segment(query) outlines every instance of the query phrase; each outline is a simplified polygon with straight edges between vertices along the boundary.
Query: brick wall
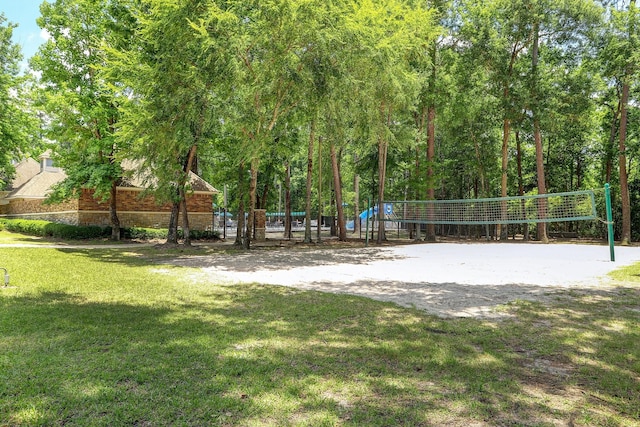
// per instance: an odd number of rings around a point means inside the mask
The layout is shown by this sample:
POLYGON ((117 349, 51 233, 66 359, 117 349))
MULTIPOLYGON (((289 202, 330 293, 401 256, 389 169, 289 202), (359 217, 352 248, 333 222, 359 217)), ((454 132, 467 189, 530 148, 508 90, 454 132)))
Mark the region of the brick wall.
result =
MULTIPOLYGON (((10 218, 38 219, 74 225, 89 225, 110 226, 108 203, 102 203, 93 198, 93 190, 83 190, 80 199, 52 205, 44 205, 41 199, 33 199, 13 200, 7 205, 0 205, 0 215, 10 218)), ((117 205, 118 217, 122 227, 167 228, 169 222, 171 206, 167 204, 160 206, 156 205, 152 196, 140 198, 140 190, 119 189, 117 205)), ((191 194, 187 200, 187 206, 189 218, 190 228, 194 230, 206 230, 211 229, 213 220, 212 195, 202 194, 191 194)))
MULTIPOLYGON (((170 216, 170 212, 134 212, 126 211, 117 213, 122 227, 164 228, 168 228, 170 216)), ((108 212, 94 211, 78 211, 79 225, 93 225, 110 226, 110 221, 108 212)), ((207 230, 212 228, 212 214, 204 213, 188 212, 190 229, 197 230, 207 230)), ((181 226, 181 219, 179 219, 179 226, 181 226)))
MULTIPOLYGON (((117 193, 116 210, 121 211, 154 212, 170 212, 172 206, 168 203, 161 205, 157 205, 153 196, 148 196, 141 197, 142 190, 119 188, 117 193)), ((196 193, 187 196, 187 208, 189 212, 212 213, 212 206, 213 196, 209 194, 205 194, 196 193)), ((108 211, 108 202, 103 203, 93 197, 93 190, 84 189, 79 200, 79 210, 98 211, 108 211)))
POLYGON ((58 204, 54 204, 50 205, 44 204, 42 199, 14 199, 8 204, 4 205, 0 205, 0 215, 9 218, 19 218, 37 220, 42 220, 73 225, 78 225, 78 215, 77 211, 78 201, 74 200, 58 204))
MULTIPOLYGON (((123 227, 167 228, 169 223, 171 207, 168 203, 161 205, 156 204, 153 196, 141 196, 142 191, 137 189, 119 188, 117 196, 116 207, 121 225, 123 227)), ((187 196, 187 206, 190 228, 194 230, 204 230, 211 229, 213 209, 212 203, 213 195, 196 193, 187 196)), ((93 190, 84 189, 79 200, 79 224, 84 225, 110 225, 108 210, 108 203, 93 199, 93 190)))
POLYGON ((14 199, 7 205, 3 205, 3 213, 10 215, 46 213, 77 210, 78 206, 78 200, 71 200, 67 202, 57 204, 45 205, 42 199, 14 199))
POLYGON ((79 225, 78 215, 78 211, 66 211, 62 212, 49 212, 17 214, 0 214, 3 217, 13 219, 41 220, 65 224, 72 225, 79 225))

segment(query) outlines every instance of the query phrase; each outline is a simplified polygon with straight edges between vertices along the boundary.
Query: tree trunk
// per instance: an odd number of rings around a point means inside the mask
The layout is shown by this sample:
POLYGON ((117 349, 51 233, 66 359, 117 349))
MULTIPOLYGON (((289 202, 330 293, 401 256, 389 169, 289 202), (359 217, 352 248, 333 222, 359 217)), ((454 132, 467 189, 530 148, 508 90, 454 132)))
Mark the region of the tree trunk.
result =
POLYGON ((342 192, 340 174, 340 170, 334 144, 330 143, 330 150, 332 165, 334 187, 338 221, 338 237, 339 241, 347 241, 344 211, 342 201, 342 192))
POLYGON ((243 248, 245 247, 244 243, 245 239, 244 233, 245 229, 245 203, 244 196, 242 196, 239 201, 238 208, 237 216, 236 233, 236 237, 234 242, 234 246, 243 248))
MULTIPOLYGON (((505 117, 503 120, 503 136, 501 154, 501 197, 505 198, 508 194, 508 146, 511 126, 510 119, 505 117)), ((502 230, 507 228, 502 224, 497 224, 496 229, 496 234, 499 239, 503 238, 503 234, 507 234, 502 230)), ((506 216, 507 207, 505 201, 501 205, 501 212, 503 217, 506 216)), ((504 96, 508 98, 508 88, 504 88, 505 93, 504 96)))
POLYGON ((330 180, 330 190, 331 188, 330 197, 330 206, 329 204, 331 214, 330 216, 331 220, 330 229, 330 237, 337 237, 336 219, 336 215, 337 211, 336 207, 335 192, 333 180, 330 180))
POLYGON ((183 180, 178 187, 178 191, 183 218, 182 217, 183 225, 184 244, 187 246, 191 245, 189 221, 188 217, 185 187, 189 181, 191 171, 196 158, 197 150, 197 144, 195 144, 190 147, 183 170, 183 180))
POLYGON ((257 177, 258 171, 259 159, 254 157, 254 158, 251 162, 250 172, 249 195, 249 206, 246 224, 245 225, 245 237, 243 243, 243 247, 246 249, 250 249, 250 241, 255 238, 254 233, 254 213, 256 206, 257 177))
MULTIPOLYGON (((546 194, 546 189, 543 158, 543 149, 539 121, 536 117, 534 120, 534 138, 536 149, 536 159, 537 181, 538 194, 542 195, 546 194)), ((538 240, 544 243, 548 243, 547 228, 545 222, 537 222, 537 228, 538 240)), ((546 219, 547 200, 543 198, 539 199, 538 210, 538 219, 542 220, 546 219)))
MULTIPOLYGON (((538 106, 537 91, 538 77, 537 79, 538 67, 539 39, 539 24, 537 21, 534 26, 532 53, 532 76, 533 80, 532 87, 532 109, 536 158, 537 183, 538 193, 540 195, 546 194, 546 188, 544 168, 544 148, 542 142, 538 106)), ((544 243, 548 243, 547 228, 545 222, 537 222, 537 228, 538 240, 544 243)), ((546 216, 547 199, 539 199, 538 212, 539 219, 543 220, 546 216)))
MULTIPOLYGON (((622 92, 620 103, 620 119, 619 142, 619 172, 622 215, 622 228, 621 245, 629 245, 631 241, 631 212, 626 159, 626 145, 629 96, 630 88, 630 82, 632 78, 631 63, 627 62, 624 72, 622 92)), ((629 44, 635 32, 634 23, 634 19, 631 15, 636 13, 636 0, 631 0, 629 6, 628 12, 629 20, 629 44)), ((626 59, 630 61, 631 57, 626 59)))
MULTIPOLYGON (((510 60, 506 78, 503 82, 503 102, 505 106, 503 121, 503 130, 501 156, 501 197, 507 197, 508 193, 508 146, 511 129, 511 112, 507 106, 511 96, 510 83, 513 73, 514 64, 519 54, 525 45, 519 46, 518 41, 512 45, 510 60)), ((501 238, 504 233, 502 232, 503 225, 499 223, 496 227, 496 234, 501 238)), ((504 216, 506 209, 506 205, 502 205, 504 216)), ((537 66, 537 58, 535 61, 537 66)))
POLYGON ((610 133, 608 144, 606 148, 605 159, 605 183, 610 183, 612 178, 613 165, 613 161, 615 148, 615 141, 619 124, 618 121, 620 115, 621 109, 621 103, 619 100, 617 107, 617 109, 613 111, 613 116, 611 124, 610 133))
POLYGON ((291 169, 290 164, 287 160, 286 164, 285 179, 285 211, 284 234, 284 239, 292 239, 292 225, 291 202, 291 169))
MULTIPOLYGON (((428 200, 435 200, 435 192, 434 173, 433 166, 435 158, 435 122, 436 112, 435 105, 429 105, 427 133, 428 135, 427 142, 427 174, 428 190, 427 194, 428 200)), ((425 240, 432 242, 436 241, 435 230, 435 224, 431 222, 427 224, 425 240)), ((429 203, 429 217, 430 221, 433 221, 433 205, 429 203)))
POLYGON ((622 228, 621 245, 628 245, 631 241, 631 213, 626 160, 626 145, 627 123, 627 108, 629 97, 629 84, 626 78, 623 85, 621 101, 620 118, 619 145, 619 171, 622 217, 622 228))
MULTIPOLYGON (((414 182, 419 183, 422 177, 421 172, 421 155, 423 147, 423 135, 427 127, 428 113, 428 108, 424 104, 420 109, 420 110, 414 113, 414 119, 416 127, 415 167, 414 174, 414 182)), ((420 185, 416 185, 413 189, 411 197, 415 200, 421 200, 426 197, 428 199, 430 188, 434 183, 429 181, 429 170, 427 170, 426 195, 423 195, 422 190, 420 185)), ((418 225, 414 223, 410 223, 407 225, 409 232, 409 238, 419 240, 419 233, 416 234, 416 229, 418 225)), ((427 143, 426 156, 429 157, 429 152, 428 141, 427 143)))
POLYGON ((240 165, 238 167, 238 185, 237 183, 238 193, 237 195, 238 199, 238 210, 237 214, 236 235, 235 239, 234 246, 239 247, 243 247, 244 221, 245 201, 246 193, 245 188, 246 188, 245 184, 246 180, 244 162, 240 162, 240 165))
POLYGON ((310 127, 310 131, 307 154, 307 168, 306 183, 305 206, 305 230, 304 243, 311 243, 312 240, 311 235, 311 196, 312 188, 313 166, 313 153, 315 141, 315 131, 316 121, 313 120, 310 127))
POLYGON ((354 234, 359 234, 361 227, 360 215, 359 194, 360 176, 356 174, 354 177, 354 230, 354 234))
POLYGON ((386 162, 388 147, 388 143, 384 137, 380 137, 378 144, 378 195, 377 199, 378 205, 378 226, 377 243, 380 244, 386 239, 384 223, 384 208, 383 204, 384 200, 384 195, 386 176, 386 162))
POLYGON ((180 189, 181 199, 180 206, 182 215, 183 231, 183 237, 184 241, 183 242, 185 246, 191 246, 190 229, 188 215, 186 199, 186 195, 183 187, 180 189))
POLYGON ((112 231, 111 236, 111 240, 119 241, 121 237, 120 222, 118 217, 116 208, 117 204, 117 181, 114 180, 111 185, 110 193, 109 208, 109 212, 111 228, 112 231))
MULTIPOLYGON (((429 87, 431 95, 431 101, 428 108, 427 139, 427 196, 428 200, 435 200, 435 188, 433 164, 435 157, 435 129, 436 109, 434 96, 436 81, 436 75, 437 47, 434 40, 431 53, 432 66, 429 87)), ((435 230, 435 224, 431 222, 427 224, 425 240, 432 242, 436 241, 435 230)), ((433 205, 430 204, 430 220, 433 220, 433 205)))
POLYGON ((271 189, 270 183, 270 179, 266 179, 263 187, 262 190, 260 197, 257 197, 257 208, 266 210, 267 208, 267 201, 269 197, 268 195, 271 189))
MULTIPOLYGON (((183 209, 183 215, 186 217, 187 212, 186 208, 186 200, 185 187, 189 180, 189 175, 197 149, 197 144, 195 144, 190 147, 185 160, 182 166, 182 170, 179 176, 176 180, 175 199, 173 203, 169 222, 169 226, 167 242, 169 244, 178 244, 178 234, 177 232, 180 210, 183 209), (184 207, 181 206, 183 202, 185 203, 184 207)), ((188 228, 188 218, 186 218, 187 226, 188 228)))
MULTIPOLYGON (((524 196, 523 178, 522 169, 522 153, 520 136, 519 131, 515 132, 517 155, 516 153, 517 164, 518 186, 518 192, 519 196, 524 196)), ((523 225, 523 237, 525 241, 529 241, 529 232, 528 223, 525 222, 523 225)), ((526 204, 524 198, 521 201, 521 208, 524 216, 526 214, 526 204)))
MULTIPOLYGON (((474 196, 476 199, 480 197, 486 197, 487 192, 486 191, 486 175, 484 165, 480 151, 480 147, 475 134, 471 133, 471 138, 473 141, 476 155, 476 159, 478 163, 478 170, 479 178, 474 186, 474 196), (478 193, 478 181, 479 181, 480 193, 478 193)), ((485 225, 486 235, 486 239, 490 241, 490 234, 489 225, 487 224, 485 225)))
MULTIPOLYGON (((380 244, 386 240, 385 225, 384 200, 386 176, 386 168, 388 149, 388 141, 385 135, 382 132, 378 137, 378 216, 379 222, 378 226, 377 243, 380 244)), ((385 103, 383 102, 380 108, 381 117, 387 127, 390 126, 391 118, 391 107, 387 107, 385 103)))
POLYGON ((179 216, 180 202, 173 202, 170 215, 169 225, 167 239, 167 244, 171 244, 176 245, 178 244, 178 235, 177 228, 179 216))

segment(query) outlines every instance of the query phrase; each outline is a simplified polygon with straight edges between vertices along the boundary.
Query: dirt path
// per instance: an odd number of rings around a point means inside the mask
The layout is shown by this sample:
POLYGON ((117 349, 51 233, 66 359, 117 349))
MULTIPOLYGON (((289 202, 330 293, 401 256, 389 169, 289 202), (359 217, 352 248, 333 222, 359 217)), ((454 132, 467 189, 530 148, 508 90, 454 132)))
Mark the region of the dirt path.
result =
POLYGON ((296 287, 302 289, 358 295, 420 309, 442 317, 496 317, 495 307, 517 299, 545 301, 568 289, 578 289, 590 292, 612 292, 616 288, 606 277, 607 273, 619 267, 640 261, 640 247, 616 248, 616 262, 610 262, 608 247, 596 245, 509 243, 473 244, 439 243, 374 248, 342 249, 281 249, 255 250, 245 253, 192 256, 171 260, 172 264, 202 268, 202 273, 193 279, 227 284, 244 283, 257 283, 296 287))

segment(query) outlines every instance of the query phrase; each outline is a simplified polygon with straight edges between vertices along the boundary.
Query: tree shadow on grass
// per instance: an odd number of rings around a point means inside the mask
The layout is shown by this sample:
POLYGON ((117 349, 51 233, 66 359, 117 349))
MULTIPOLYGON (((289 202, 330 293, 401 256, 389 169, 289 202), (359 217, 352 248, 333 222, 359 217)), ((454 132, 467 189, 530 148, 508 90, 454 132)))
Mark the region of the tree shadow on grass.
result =
POLYGON ((222 270, 229 270, 243 272, 248 272, 266 270, 287 270, 299 267, 329 266, 335 264, 344 264, 361 265, 370 263, 374 261, 378 261, 399 259, 398 255, 394 254, 390 248, 355 248, 303 249, 279 248, 277 249, 258 249, 230 254, 224 253, 219 253, 202 256, 184 256, 164 260, 163 262, 179 266, 204 268, 209 267, 215 267, 222 270))
MULTIPOLYGON (((594 421, 628 424, 634 421, 633 404, 625 401, 639 398, 637 359, 598 360, 599 351, 638 338, 638 325, 596 337, 586 360, 579 365, 571 358, 579 352, 568 343, 567 328, 582 323, 609 325, 615 315, 603 309, 584 318, 560 319, 562 329, 548 327, 563 311, 539 311, 532 305, 518 306, 520 321, 499 323, 434 318, 415 311, 354 296, 343 296, 276 287, 240 285, 232 287, 210 287, 196 295, 185 294, 163 304, 95 303, 79 295, 54 292, 31 296, 0 296, 0 415, 0 424, 19 425, 383 425, 456 425, 557 424, 609 416, 594 421), (592 378, 610 372, 605 377, 624 385, 623 389, 592 378), (589 412, 590 400, 596 399, 599 410, 589 412)), ((638 354, 637 344, 628 354, 638 354)))
POLYGON ((367 264, 373 261, 390 260, 398 259, 398 255, 388 248, 359 248, 355 250, 351 248, 332 248, 322 249, 306 248, 294 250, 290 248, 259 248, 246 251, 240 251, 231 249, 217 250, 210 250, 200 247, 186 248, 159 248, 149 247, 137 248, 133 247, 121 249, 58 249, 64 253, 77 254, 105 262, 141 265, 145 263, 154 264, 204 268, 214 266, 222 270, 228 270, 246 272, 265 270, 287 270, 302 266, 329 266, 333 264, 349 264, 358 265, 367 264))

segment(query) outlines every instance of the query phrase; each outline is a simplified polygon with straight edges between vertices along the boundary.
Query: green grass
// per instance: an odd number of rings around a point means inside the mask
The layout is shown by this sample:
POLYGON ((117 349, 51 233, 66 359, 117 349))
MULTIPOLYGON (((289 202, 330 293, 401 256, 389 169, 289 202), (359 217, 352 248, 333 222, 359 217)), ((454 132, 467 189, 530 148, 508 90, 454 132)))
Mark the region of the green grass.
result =
POLYGON ((512 317, 498 322, 465 319, 443 320, 420 312, 362 298, 256 285, 224 286, 207 282, 196 270, 157 263, 176 253, 149 248, 80 250, 0 247, 0 266, 10 269, 12 288, 0 289, 0 425, 160 426, 165 425, 376 426, 459 425, 598 425, 625 426, 640 425, 640 266, 617 272, 621 285, 614 292, 571 292, 550 305, 520 302, 503 308, 512 317))
POLYGON ((39 237, 19 234, 7 231, 0 228, 0 244, 14 244, 27 243, 29 244, 41 242, 44 240, 39 237))

